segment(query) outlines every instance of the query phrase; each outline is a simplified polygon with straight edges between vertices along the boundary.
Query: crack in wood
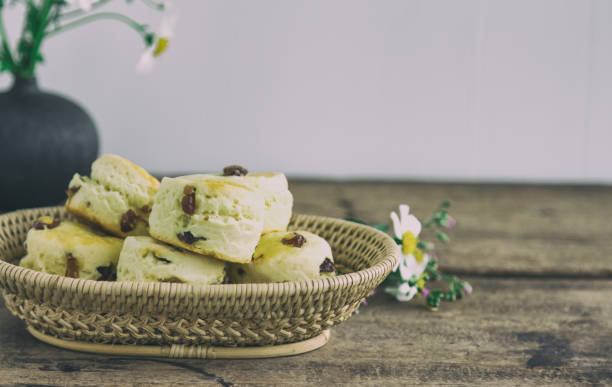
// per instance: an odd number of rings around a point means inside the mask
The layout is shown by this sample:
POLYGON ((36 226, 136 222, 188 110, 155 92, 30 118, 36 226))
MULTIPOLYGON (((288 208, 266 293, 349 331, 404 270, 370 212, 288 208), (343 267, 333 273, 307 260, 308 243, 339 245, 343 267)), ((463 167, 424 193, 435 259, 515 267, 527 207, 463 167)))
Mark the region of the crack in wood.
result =
POLYGON ((158 359, 141 359, 144 361, 158 362, 159 363, 167 364, 183 369, 191 371, 215 380, 218 384, 224 387, 230 387, 235 386, 233 382, 226 381, 223 377, 218 376, 201 368, 179 361, 164 360, 158 359))
MULTIPOLYGON (((193 372, 206 377, 207 380, 211 379, 215 380, 218 384, 224 387, 229 387, 234 386, 233 382, 227 381, 222 377, 198 367, 188 364, 183 361, 178 361, 148 358, 122 358, 115 357, 111 358, 100 359, 96 358, 68 359, 54 364, 48 364, 38 368, 42 371, 60 371, 66 373, 75 372, 79 372, 88 367, 94 366, 94 370, 99 369, 118 371, 122 370, 132 362, 136 361, 145 362, 161 363, 193 372)), ((29 363, 50 363, 45 359, 41 359, 23 358, 18 362, 29 363)))
POLYGON ((497 270, 486 267, 480 271, 476 271, 472 269, 467 269, 453 265, 447 265, 442 263, 440 266, 441 270, 455 275, 468 276, 476 278, 501 279, 556 279, 560 280, 567 279, 578 279, 607 280, 612 278, 612 270, 599 272, 581 272, 571 273, 560 271, 535 272, 531 271, 506 269, 507 270, 497 270))
POLYGON ((591 236, 587 237, 567 234, 534 232, 522 233, 510 231, 504 231, 470 228, 472 229, 461 229, 453 230, 453 237, 464 242, 467 241, 491 239, 501 239, 505 241, 511 240, 522 241, 532 241, 553 242, 568 243, 584 245, 592 243, 605 243, 609 241, 607 234, 600 237, 591 236))
POLYGON ((73 372, 77 372, 84 368, 84 366, 77 365, 72 363, 60 362, 59 362, 54 365, 47 365, 39 368, 40 370, 47 371, 59 371, 67 373, 73 372))

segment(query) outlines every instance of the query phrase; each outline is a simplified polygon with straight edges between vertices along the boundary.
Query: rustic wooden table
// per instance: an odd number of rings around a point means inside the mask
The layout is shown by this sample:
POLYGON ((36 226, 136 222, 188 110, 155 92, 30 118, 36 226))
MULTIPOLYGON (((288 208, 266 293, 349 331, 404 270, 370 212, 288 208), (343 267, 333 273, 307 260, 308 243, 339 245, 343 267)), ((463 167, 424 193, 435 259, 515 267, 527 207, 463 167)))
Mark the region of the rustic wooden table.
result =
POLYGON ((189 360, 143 359, 90 355, 58 349, 37 341, 27 333, 22 323, 8 312, 0 302, 0 384, 77 385, 174 384, 178 385, 305 384, 449 385, 462 384, 532 385, 549 384, 612 384, 612 187, 586 187, 396 183, 359 183, 293 182, 292 187, 296 201, 296 212, 342 217, 357 217, 369 222, 384 222, 399 203, 410 203, 417 216, 425 216, 445 198, 453 202, 452 213, 460 222, 451 232, 453 243, 438 250, 442 269, 447 272, 459 273, 473 284, 474 294, 461 302, 443 304, 437 313, 426 311, 419 300, 409 303, 398 303, 379 292, 347 322, 333 329, 330 342, 319 350, 295 357, 257 360, 189 360))

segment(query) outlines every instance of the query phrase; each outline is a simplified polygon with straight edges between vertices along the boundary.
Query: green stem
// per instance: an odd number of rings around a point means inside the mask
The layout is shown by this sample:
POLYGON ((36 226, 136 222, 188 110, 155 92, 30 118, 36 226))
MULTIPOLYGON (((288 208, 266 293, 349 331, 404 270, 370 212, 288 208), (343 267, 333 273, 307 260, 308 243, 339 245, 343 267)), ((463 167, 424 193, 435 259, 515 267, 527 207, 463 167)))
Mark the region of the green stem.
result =
POLYGON ((9 70, 13 71, 15 65, 11 50, 9 43, 8 36, 4 27, 3 18, 3 8, 4 7, 0 6, 0 37, 4 54, 10 68, 9 70))
POLYGON ((30 56, 30 61, 26 75, 30 77, 34 75, 34 71, 42 42, 45 36, 45 30, 47 26, 49 13, 54 2, 53 0, 44 0, 41 11, 37 30, 33 36, 33 45, 32 50, 30 56))
POLYGON ((427 228, 433 224, 435 218, 433 216, 427 219, 423 222, 422 223, 423 228, 427 228))
POLYGON ((423 228, 428 228, 433 225, 437 215, 438 211, 437 209, 431 216, 424 221, 422 223, 423 228))
POLYGON ((129 26, 143 36, 145 35, 146 31, 145 26, 138 23, 134 20, 121 14, 112 12, 102 12, 90 15, 55 28, 47 32, 46 36, 53 36, 61 32, 66 31, 79 26, 85 24, 99 20, 113 20, 121 22, 129 26))
MULTIPOLYGON (((75 10, 60 14, 58 17, 60 19, 64 19, 76 17, 81 16, 88 13, 80 9, 76 9, 78 10, 75 10)), ((110 2, 112 0, 100 0, 95 3, 93 3, 91 9, 94 10, 99 8, 110 2)))
POLYGON ((439 277, 443 279, 445 281, 449 283, 450 283, 456 280, 456 278, 457 277, 448 275, 438 272, 439 277))

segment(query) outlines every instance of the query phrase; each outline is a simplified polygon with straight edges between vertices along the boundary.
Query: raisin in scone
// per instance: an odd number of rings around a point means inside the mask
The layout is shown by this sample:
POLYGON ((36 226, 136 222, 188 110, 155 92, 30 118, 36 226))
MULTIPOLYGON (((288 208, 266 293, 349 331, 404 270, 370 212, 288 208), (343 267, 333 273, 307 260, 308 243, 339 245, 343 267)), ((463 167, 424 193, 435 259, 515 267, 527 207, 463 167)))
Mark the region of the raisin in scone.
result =
POLYGON ((155 199, 149 220, 151 236, 162 241, 200 254, 213 256, 222 260, 233 262, 249 262, 263 230, 264 202, 262 195, 246 185, 219 176, 207 175, 191 175, 174 178, 164 178, 155 199))
POLYGON ((47 273, 70 277, 97 280, 110 280, 114 278, 116 268, 123 241, 122 239, 105 235, 83 224, 69 221, 61 221, 47 217, 41 217, 28 232, 25 243, 28 254, 21 260, 20 265, 27 268, 47 273))
POLYGON ((273 232, 262 235, 260 242, 256 249, 253 261, 247 264, 231 264, 229 270, 230 281, 234 283, 261 283, 294 281, 318 279, 327 276, 334 276, 336 272, 331 248, 325 239, 306 231, 297 231, 293 232, 273 232))
POLYGON ((91 178, 75 174, 69 185, 67 192, 69 197, 66 203, 66 209, 73 214, 86 219, 97 224, 108 231, 118 236, 125 237, 129 235, 148 235, 148 219, 155 195, 159 186, 159 181, 142 168, 117 155, 108 154, 102 156, 92 164, 91 178))
POLYGON ((274 231, 285 231, 290 220, 292 212, 293 201, 293 197, 288 188, 288 182, 284 174, 271 172, 257 173, 250 173, 242 167, 234 165, 224 168, 223 175, 252 188, 262 194, 264 199, 264 218, 263 233, 274 231))
POLYGON ((128 281, 185 283, 201 285, 222 283, 225 276, 225 266, 224 262, 214 258, 197 254, 167 245, 152 238, 139 236, 126 238, 120 254, 117 271, 117 281, 121 282, 128 281))

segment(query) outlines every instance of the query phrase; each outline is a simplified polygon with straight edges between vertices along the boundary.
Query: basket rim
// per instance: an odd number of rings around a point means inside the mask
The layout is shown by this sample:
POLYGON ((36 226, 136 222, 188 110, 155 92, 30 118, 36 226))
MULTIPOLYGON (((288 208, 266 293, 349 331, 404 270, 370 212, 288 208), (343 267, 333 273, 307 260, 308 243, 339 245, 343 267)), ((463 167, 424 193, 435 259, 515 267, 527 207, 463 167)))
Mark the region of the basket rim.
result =
MULTIPOLYGON (((137 293, 143 296, 154 295, 166 295, 170 297, 179 297, 186 294, 237 295, 248 294, 255 297, 264 296, 269 293, 279 293, 293 294, 305 289, 314 292, 324 291, 331 288, 336 290, 352 286, 368 279, 381 276, 385 272, 389 271, 399 262, 400 250, 394 240, 387 234, 370 226, 337 218, 315 215, 310 215, 294 213, 291 219, 300 218, 304 219, 309 218, 325 222, 349 225, 353 228, 375 236, 382 242, 382 247, 378 250, 381 254, 385 252, 383 259, 374 265, 365 269, 349 273, 312 280, 307 280, 267 283, 225 284, 202 285, 178 283, 96 281, 78 278, 71 278, 53 274, 49 274, 19 266, 6 261, 0 256, 0 277, 10 277, 19 281, 34 282, 41 286, 70 291, 78 291, 84 288, 93 286, 96 291, 108 294, 118 295, 126 292, 137 293)), ((0 214, 0 221, 9 217, 31 212, 56 211, 65 211, 64 205, 23 209, 17 210, 0 214)), ((4 243, 11 239, 5 234, 0 234, 0 243, 4 243)))

